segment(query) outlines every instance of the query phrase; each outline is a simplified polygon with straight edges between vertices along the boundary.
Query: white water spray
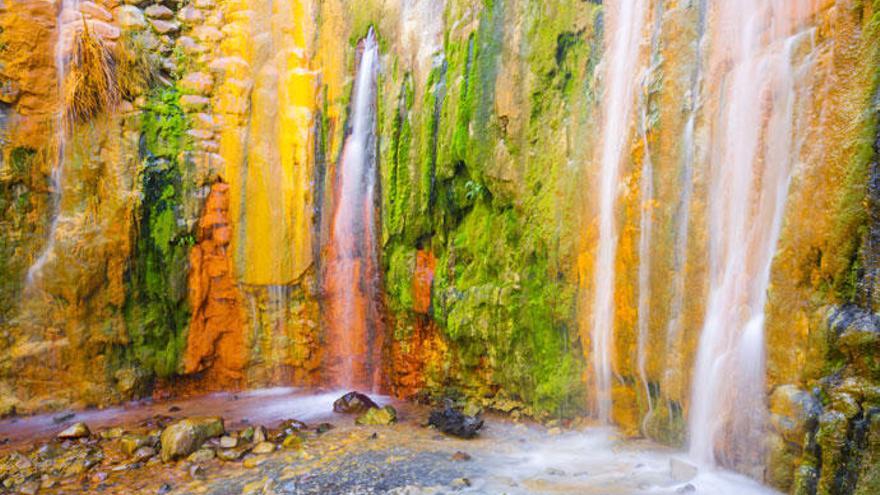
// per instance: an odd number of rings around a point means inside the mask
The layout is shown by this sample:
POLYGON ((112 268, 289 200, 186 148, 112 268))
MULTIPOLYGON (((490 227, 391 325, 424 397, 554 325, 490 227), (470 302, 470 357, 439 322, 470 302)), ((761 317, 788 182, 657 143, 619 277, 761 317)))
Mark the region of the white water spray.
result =
POLYGON ((803 84, 812 64, 813 29, 807 27, 810 0, 751 0, 742 2, 717 2, 712 32, 714 69, 722 71, 723 79, 712 99, 719 103, 713 114, 713 141, 709 198, 710 260, 710 290, 694 375, 690 416, 690 455, 699 463, 710 465, 720 462, 747 470, 761 465, 765 410, 764 312, 771 267, 780 230, 793 159, 798 156, 794 118, 808 84, 803 84))
POLYGON ((604 423, 609 422, 611 410, 612 365, 611 358, 613 347, 615 264, 617 247, 616 200, 618 195, 619 171, 625 148, 628 142, 630 117, 632 110, 638 70, 639 49, 646 9, 646 0, 634 0, 615 3, 607 6, 605 43, 606 47, 605 62, 606 66, 605 87, 602 104, 602 140, 600 162, 599 207, 599 238, 594 275, 594 298, 592 310, 592 354, 596 399, 596 412, 598 419, 604 423))
POLYGON ((365 372, 375 375, 379 369, 371 369, 371 343, 358 340, 369 339, 370 332, 365 328, 371 316, 370 306, 373 302, 371 277, 378 264, 375 242, 375 213, 374 209, 376 172, 376 107, 379 52, 376 38, 372 28, 364 40, 362 55, 356 78, 352 103, 352 130, 344 146, 339 174, 339 186, 336 211, 333 219, 332 234, 334 253, 337 258, 332 276, 335 280, 333 327, 337 329, 331 347, 338 360, 335 379, 342 386, 368 386, 377 384, 376 376, 364 376, 365 372))
POLYGON ((65 103, 65 97, 68 56, 72 48, 78 26, 82 21, 79 12, 79 0, 61 0, 61 6, 56 22, 56 41, 54 49, 59 105, 58 114, 56 119, 57 158, 56 165, 49 176, 52 190, 52 218, 45 247, 34 263, 29 267, 25 282, 25 290, 31 288, 47 262, 54 252, 58 226, 61 220, 61 200, 62 196, 65 155, 67 147, 68 127, 66 120, 68 110, 65 103))

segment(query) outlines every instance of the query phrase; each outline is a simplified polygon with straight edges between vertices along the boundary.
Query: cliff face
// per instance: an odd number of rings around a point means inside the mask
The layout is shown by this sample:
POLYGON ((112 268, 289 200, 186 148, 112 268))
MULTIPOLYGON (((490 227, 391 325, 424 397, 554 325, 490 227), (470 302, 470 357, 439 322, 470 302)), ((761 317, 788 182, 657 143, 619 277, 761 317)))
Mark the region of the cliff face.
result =
MULTIPOLYGON (((380 269, 383 388, 398 395, 453 395, 502 411, 544 418, 580 416, 596 406, 593 314, 601 213, 598 151, 604 138, 602 97, 608 89, 607 35, 613 24, 601 2, 509 0, 282 1, 198 0, 180 2, 10 0, 0 6, 0 337, 0 413, 26 413, 71 405, 102 405, 141 395, 326 382, 327 315, 333 313, 326 262, 343 145, 350 133, 353 83, 362 55, 359 42, 372 26, 379 40, 380 66, 376 103, 376 229, 380 269)), ((792 60, 809 61, 808 77, 798 73, 791 164, 765 307, 767 443, 757 477, 807 493, 868 493, 877 487, 878 409, 880 182, 880 4, 876 1, 803 1, 805 33, 791 50, 792 60)), ((611 418, 628 434, 642 434, 678 446, 686 441, 695 363, 712 284, 715 151, 724 129, 717 123, 730 63, 718 41, 718 7, 711 2, 650 2, 638 36, 637 76, 615 190, 611 418)))

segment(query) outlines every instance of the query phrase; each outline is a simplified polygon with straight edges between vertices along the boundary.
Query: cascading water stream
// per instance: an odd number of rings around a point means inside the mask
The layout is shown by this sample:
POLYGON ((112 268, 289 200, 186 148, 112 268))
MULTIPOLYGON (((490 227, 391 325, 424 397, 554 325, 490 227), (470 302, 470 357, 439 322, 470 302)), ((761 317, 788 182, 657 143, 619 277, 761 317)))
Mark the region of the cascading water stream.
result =
POLYGON ((25 282, 26 291, 34 285, 43 268, 53 254, 58 227, 61 220, 61 201, 62 195, 65 155, 67 147, 68 127, 67 119, 68 109, 65 102, 65 95, 68 64, 68 54, 72 48, 77 28, 82 21, 79 12, 79 0, 62 0, 56 23, 57 38, 54 48, 54 54, 59 102, 59 108, 56 121, 57 159, 56 164, 50 175, 50 180, 52 192, 52 217, 45 247, 36 260, 28 269, 25 282))
POLYGON ((362 43, 362 54, 353 92, 351 120, 351 132, 344 145, 338 175, 335 210, 331 230, 331 251, 326 282, 328 288, 330 367, 334 373, 330 380, 339 386, 355 386, 371 388, 378 385, 379 366, 376 354, 381 347, 379 342, 378 285, 378 261, 375 225, 376 150, 376 106, 379 59, 378 45, 372 29, 362 43))
POLYGON ((603 424, 609 422, 611 409, 612 366, 611 359, 613 348, 615 266, 617 246, 616 209, 619 181, 619 171, 629 133, 629 126, 638 71, 639 48, 646 8, 646 0, 635 0, 616 3, 608 6, 605 40, 606 49, 605 62, 607 66, 604 84, 605 88, 602 103, 602 143, 600 149, 599 213, 599 237, 594 274, 591 339, 592 362, 596 395, 596 415, 603 424))
MULTIPOLYGON (((708 0, 701 0, 698 5, 697 35, 695 42, 694 66, 687 95, 687 118, 682 138, 682 160, 680 178, 682 188, 675 214, 675 233, 673 265, 675 275, 671 285, 672 295, 669 308, 669 316, 666 327, 665 344, 666 365, 660 389, 669 392, 681 382, 678 378, 682 372, 682 331, 684 323, 684 302, 687 275, 688 243, 690 233, 691 205, 694 187, 694 169, 698 153, 696 135, 697 118, 702 107, 701 92, 703 81, 703 47, 707 22, 708 0)), ((678 396, 679 389, 674 394, 678 396)))
POLYGON ((653 223, 654 183, 654 170, 648 138, 650 94, 656 68, 660 64, 659 43, 662 26, 663 4, 658 2, 655 13, 651 42, 651 62, 642 79, 642 91, 639 105, 641 110, 639 126, 639 132, 644 149, 643 153, 640 183, 640 211, 638 252, 639 256, 638 279, 637 369, 644 388, 649 414, 653 411, 653 402, 646 370, 647 353, 650 319, 651 285, 651 254, 653 223))
POLYGON ((690 415, 690 454, 699 464, 710 465, 720 462, 749 472, 761 469, 763 431, 765 420, 764 310, 772 262, 780 230, 792 164, 798 154, 795 121, 796 109, 809 85, 805 80, 812 62, 813 29, 808 26, 809 0, 753 0, 746 2, 718 2, 712 29, 712 65, 723 76, 711 99, 718 104, 713 113, 711 171, 709 195, 710 273, 708 302, 695 366, 690 415))

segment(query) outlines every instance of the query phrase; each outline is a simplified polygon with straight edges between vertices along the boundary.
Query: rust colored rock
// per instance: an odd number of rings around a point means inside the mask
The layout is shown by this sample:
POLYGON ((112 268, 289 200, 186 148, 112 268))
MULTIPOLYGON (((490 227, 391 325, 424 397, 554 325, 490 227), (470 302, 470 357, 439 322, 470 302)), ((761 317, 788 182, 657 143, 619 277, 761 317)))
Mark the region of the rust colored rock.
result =
POLYGON ((227 252, 231 237, 231 227, 228 222, 229 186, 221 181, 213 185, 205 203, 204 211, 198 225, 198 242, 190 252, 189 299, 193 311, 184 359, 184 374, 204 373, 204 380, 209 388, 241 385, 246 359, 240 294, 233 275, 231 255, 227 252))
POLYGON ((421 250, 417 252, 416 261, 416 265, 413 283, 413 310, 418 313, 423 314, 428 314, 431 303, 431 291, 433 282, 436 263, 436 258, 431 251, 421 250))

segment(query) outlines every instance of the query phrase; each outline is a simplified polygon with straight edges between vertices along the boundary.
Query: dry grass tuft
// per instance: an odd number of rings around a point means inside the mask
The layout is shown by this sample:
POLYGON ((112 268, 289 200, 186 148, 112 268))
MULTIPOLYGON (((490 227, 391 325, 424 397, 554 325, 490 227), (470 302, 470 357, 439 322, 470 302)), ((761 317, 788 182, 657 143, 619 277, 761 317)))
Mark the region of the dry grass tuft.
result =
POLYGON ((161 79, 162 72, 161 65, 162 59, 151 46, 148 35, 143 32, 125 32, 117 44, 113 53, 116 64, 116 82, 121 96, 126 99, 131 100, 142 94, 152 85, 161 79))
POLYGON ((66 111, 65 122, 69 130, 76 123, 85 122, 114 107, 119 102, 119 90, 116 78, 116 64, 111 52, 100 38, 92 33, 84 22, 84 29, 75 37, 64 85, 63 101, 66 111))

